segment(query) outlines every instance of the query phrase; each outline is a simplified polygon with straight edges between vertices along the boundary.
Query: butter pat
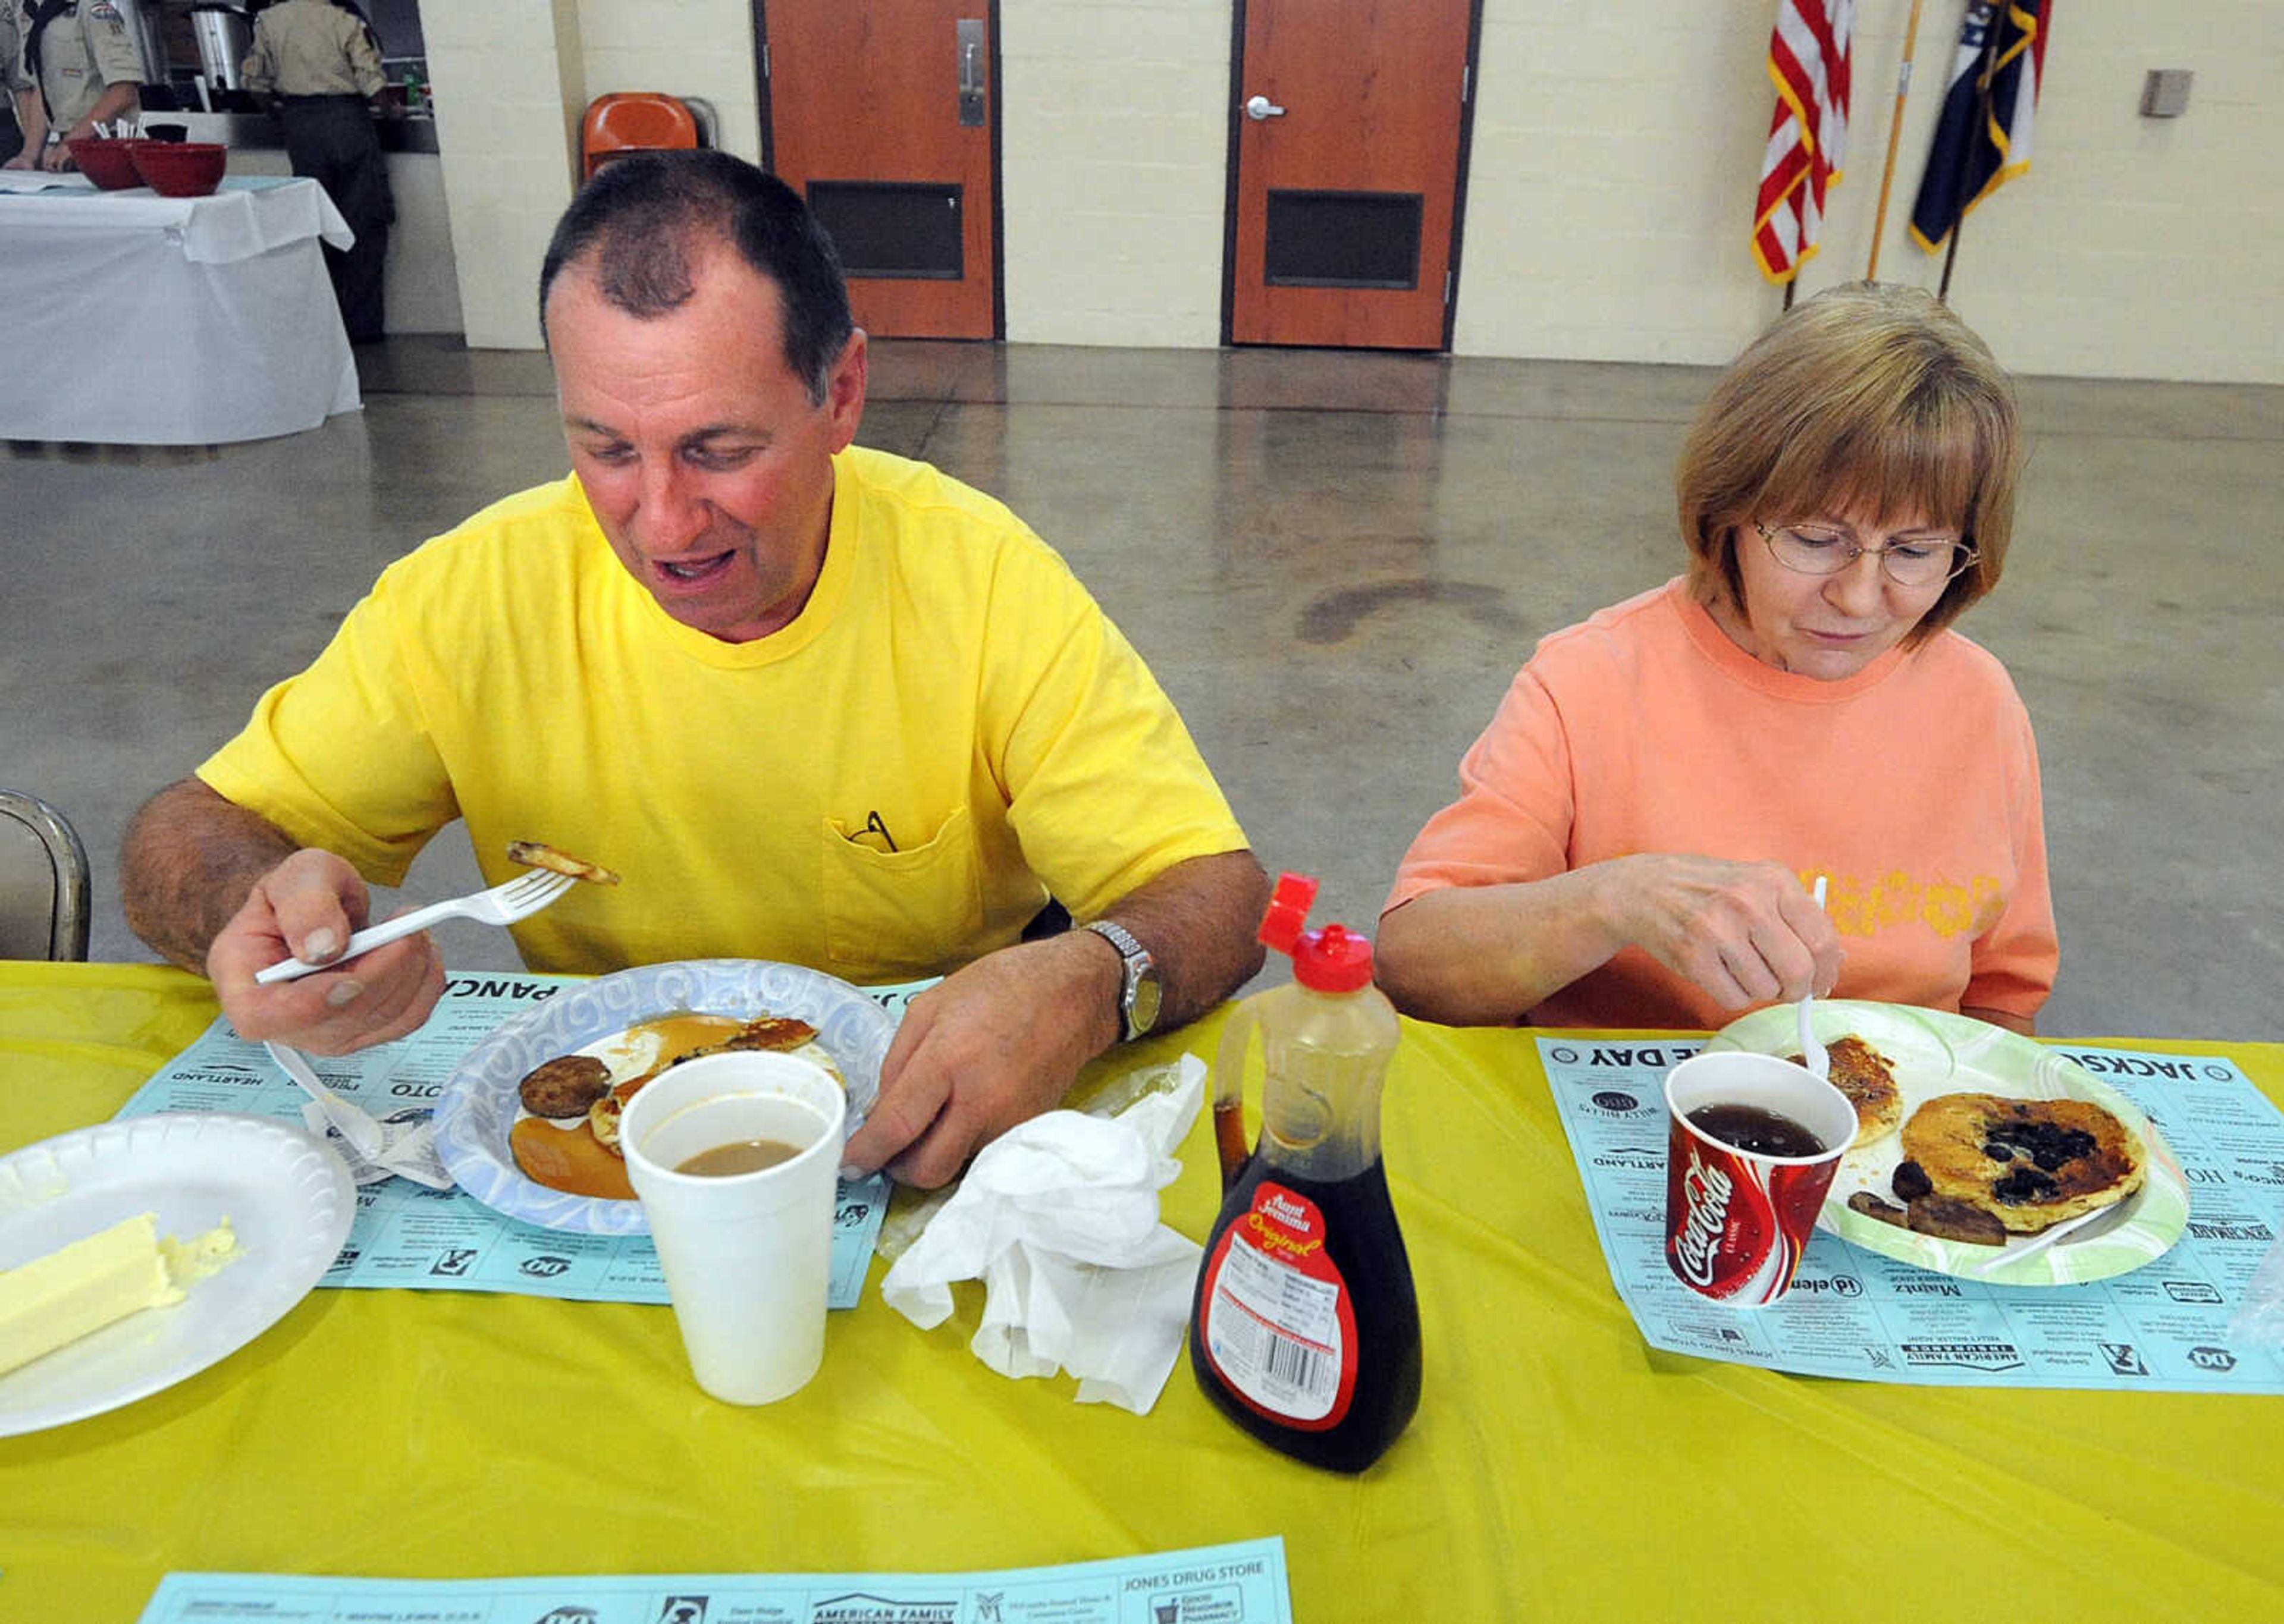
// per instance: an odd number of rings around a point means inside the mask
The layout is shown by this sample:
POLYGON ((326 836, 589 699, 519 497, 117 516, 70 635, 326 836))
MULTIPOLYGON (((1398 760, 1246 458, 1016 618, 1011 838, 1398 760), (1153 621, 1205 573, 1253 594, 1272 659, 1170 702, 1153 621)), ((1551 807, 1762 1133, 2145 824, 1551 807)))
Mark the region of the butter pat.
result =
POLYGON ((155 1214, 145 1213, 9 1271, 0 1271, 0 1373, 5 1373, 146 1308, 168 1306, 184 1300, 183 1283, 211 1273, 237 1254, 236 1240, 227 1222, 192 1241, 162 1240, 156 1233, 155 1214))
POLYGON ((184 1241, 169 1237, 160 1237, 157 1243, 176 1286, 184 1288, 218 1271, 241 1255, 231 1221, 225 1216, 215 1229, 184 1241))

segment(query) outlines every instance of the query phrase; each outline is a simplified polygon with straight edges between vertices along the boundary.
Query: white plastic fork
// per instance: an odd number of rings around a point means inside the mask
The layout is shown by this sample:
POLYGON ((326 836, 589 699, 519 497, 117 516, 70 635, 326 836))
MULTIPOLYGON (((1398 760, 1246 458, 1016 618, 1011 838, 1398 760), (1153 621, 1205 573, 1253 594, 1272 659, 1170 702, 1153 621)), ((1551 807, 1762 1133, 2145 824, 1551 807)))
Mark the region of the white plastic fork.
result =
MULTIPOLYGON (((1801 999, 1796 1006, 1798 1036, 1802 1050, 1802 1063, 1820 1080, 1828 1080, 1830 1063, 1828 1052, 1813 1036, 1811 1021, 1812 995, 1801 999)), ((1826 894, 1826 876, 1818 875, 1813 886, 1813 900, 1819 910, 1824 909, 1826 894)))
POLYGON ((340 955, 330 962, 312 964, 293 957, 270 965, 255 974, 256 982, 264 985, 296 979, 321 971, 337 969, 367 951, 409 935, 446 917, 465 917, 505 927, 544 910, 577 881, 571 876, 536 868, 488 890, 429 905, 352 934, 340 955))
POLYGON ((1975 1276, 1986 1275, 1999 1268, 2017 1262, 2054 1245, 2067 1236, 2091 1224, 2095 1220, 2114 1214, 2115 1207, 2104 1206, 2054 1225, 2017 1247, 1998 1253, 1971 1266, 1975 1276))

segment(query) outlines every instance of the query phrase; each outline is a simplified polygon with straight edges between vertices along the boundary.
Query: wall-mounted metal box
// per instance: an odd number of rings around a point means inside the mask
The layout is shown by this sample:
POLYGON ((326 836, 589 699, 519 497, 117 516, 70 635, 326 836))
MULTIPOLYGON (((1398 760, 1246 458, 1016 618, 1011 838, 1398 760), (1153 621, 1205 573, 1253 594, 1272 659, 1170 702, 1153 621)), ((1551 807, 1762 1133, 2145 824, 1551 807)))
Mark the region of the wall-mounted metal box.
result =
POLYGON ((2139 112, 2143 117, 2169 118, 2181 116, 2186 110, 2194 73, 2185 69, 2155 69, 2147 71, 2139 112))

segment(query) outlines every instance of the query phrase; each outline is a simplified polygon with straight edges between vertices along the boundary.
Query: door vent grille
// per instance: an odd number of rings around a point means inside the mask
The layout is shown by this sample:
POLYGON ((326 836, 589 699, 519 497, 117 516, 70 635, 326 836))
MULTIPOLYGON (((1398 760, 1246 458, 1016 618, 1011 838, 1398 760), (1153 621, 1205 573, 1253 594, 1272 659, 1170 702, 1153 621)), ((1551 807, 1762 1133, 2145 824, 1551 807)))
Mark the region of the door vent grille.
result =
POLYGON ((959 280, 964 275, 963 187, 958 183, 831 180, 810 180, 806 190, 810 208, 833 240, 849 278, 959 280))
POLYGON ((1265 238, 1265 281, 1271 285, 1410 290, 1418 287, 1424 199, 1420 193, 1270 189, 1266 195, 1265 238))

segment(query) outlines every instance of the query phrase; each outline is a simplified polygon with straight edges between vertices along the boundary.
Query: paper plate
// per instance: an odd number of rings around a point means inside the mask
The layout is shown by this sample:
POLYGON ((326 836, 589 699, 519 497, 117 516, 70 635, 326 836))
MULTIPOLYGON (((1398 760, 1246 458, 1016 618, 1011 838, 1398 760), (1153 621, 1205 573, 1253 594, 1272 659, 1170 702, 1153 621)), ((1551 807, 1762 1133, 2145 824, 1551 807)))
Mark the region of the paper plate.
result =
POLYGON ((242 1254, 217 1272, 191 1284, 182 1303, 144 1310, 0 1378, 0 1436, 31 1432, 105 1412, 169 1386, 219 1362, 269 1329, 316 1285, 348 1238, 356 1208, 355 1190, 342 1159, 298 1127, 272 1119, 217 1113, 164 1113, 82 1128, 0 1158, 0 1269, 13 1268, 145 1212, 154 1213, 160 1234, 189 1240, 229 1219, 242 1254))
MULTIPOLYGON (((2125 1096, 2062 1055, 2020 1035, 1959 1014, 1874 1003, 1826 1000, 1811 1007, 1815 1036, 1826 1044, 1853 1033, 1891 1061, 1905 1121, 1923 1101, 1943 1093, 1976 1092, 2033 1099, 2078 1098, 2106 1107, 2139 1136, 2148 1153, 2143 1189, 2057 1241, 2030 1250, 2037 1237, 2017 1237, 2001 1249, 1948 1240, 1884 1223, 1847 1207, 1849 1196, 1866 1190, 1893 1203, 1890 1179, 1901 1158, 1900 1136, 1892 1134, 1852 1150, 1843 1158, 1819 1225, 1869 1251, 1962 1278, 2004 1284, 2053 1285, 2079 1284, 2123 1275, 2160 1257, 2181 1238, 2189 1213, 2188 1182, 2162 1134, 2125 1096)), ((1795 1056, 1799 1050, 1795 1007, 1787 1003, 1753 1011, 1715 1035, 1707 1046, 1795 1056)))
POLYGON ((656 1017, 685 1011, 751 1019, 763 1014, 798 1018, 817 1028, 818 1040, 841 1070, 849 1095, 848 1129, 853 1133, 876 1097, 880 1069, 897 1023, 869 994, 841 980, 802 966, 766 961, 723 959, 678 962, 631 969, 570 988, 505 1023, 468 1053, 443 1088, 434 1114, 437 1152, 464 1191, 509 1217, 553 1230, 603 1235, 648 1234, 639 1201, 578 1196, 551 1189, 528 1178, 513 1162, 509 1136, 520 1110, 518 1085, 534 1067, 656 1017))

